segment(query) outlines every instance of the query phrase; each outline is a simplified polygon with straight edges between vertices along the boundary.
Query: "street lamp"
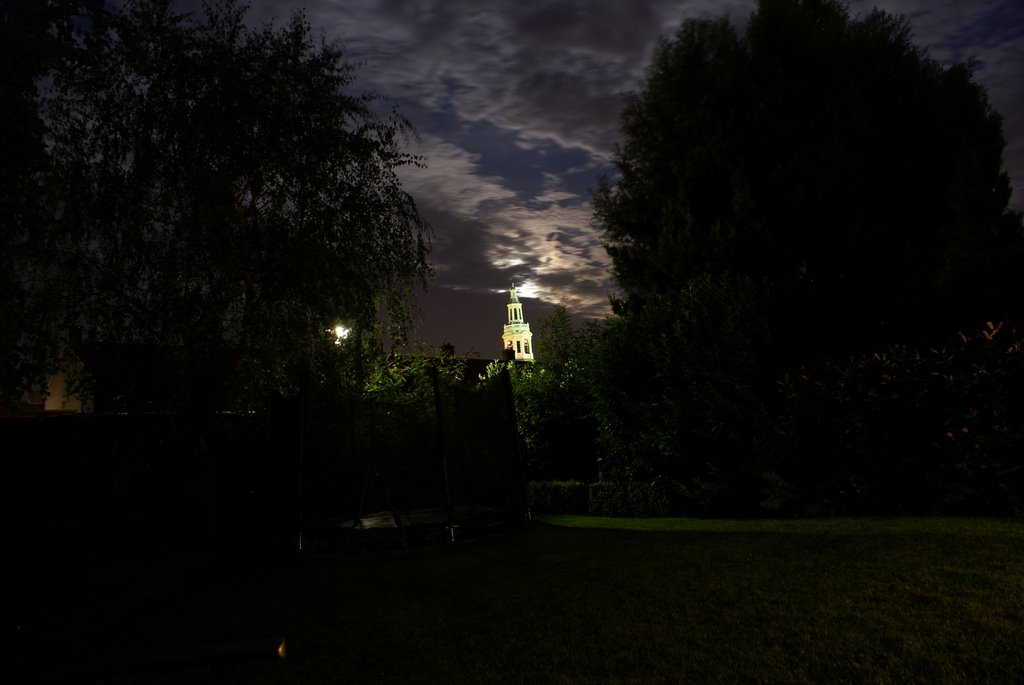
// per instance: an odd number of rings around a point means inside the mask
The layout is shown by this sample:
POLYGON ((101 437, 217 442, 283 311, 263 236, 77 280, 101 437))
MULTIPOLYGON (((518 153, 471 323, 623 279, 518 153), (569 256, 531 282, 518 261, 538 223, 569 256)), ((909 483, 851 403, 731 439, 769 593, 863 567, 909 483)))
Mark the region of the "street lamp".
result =
MULTIPOLYGON (((300 407, 301 412, 299 438, 299 520, 298 547, 301 552, 303 548, 304 503, 303 499, 305 438, 307 418, 305 414, 307 401, 309 368, 306 369, 307 380, 303 384, 300 391, 303 397, 300 407)), ((338 323, 332 328, 325 329, 325 333, 334 335, 334 345, 341 345, 351 332, 348 327, 338 323)), ((312 347, 310 353, 312 354, 312 347)))
POLYGON ((333 333, 335 337, 335 345, 340 345, 348 336, 350 332, 350 329, 341 324, 337 324, 333 329, 328 329, 327 333, 333 333))

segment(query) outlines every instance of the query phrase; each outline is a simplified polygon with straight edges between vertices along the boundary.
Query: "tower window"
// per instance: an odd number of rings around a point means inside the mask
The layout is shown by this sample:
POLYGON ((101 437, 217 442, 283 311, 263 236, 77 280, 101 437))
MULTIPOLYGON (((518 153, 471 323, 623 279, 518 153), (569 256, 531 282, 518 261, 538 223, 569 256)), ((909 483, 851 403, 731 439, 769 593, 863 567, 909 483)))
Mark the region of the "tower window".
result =
POLYGON ((522 351, 521 346, 521 342, 517 340, 516 343, 516 349, 517 353, 521 353, 522 351))
POLYGON ((529 341, 524 341, 523 346, 524 344, 524 350, 525 354, 530 354, 530 352, 529 341))

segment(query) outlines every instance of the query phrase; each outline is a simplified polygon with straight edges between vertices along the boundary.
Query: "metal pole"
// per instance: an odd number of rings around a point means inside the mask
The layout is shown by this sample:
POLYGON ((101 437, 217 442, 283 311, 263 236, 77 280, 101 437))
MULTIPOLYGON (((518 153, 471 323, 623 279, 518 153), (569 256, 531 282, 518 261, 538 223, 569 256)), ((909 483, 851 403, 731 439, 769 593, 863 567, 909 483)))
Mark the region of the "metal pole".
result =
POLYGON ((455 542, 455 518, 453 500, 451 491, 445 447, 443 420, 443 411, 440 392, 438 371, 436 365, 432 363, 430 367, 435 399, 435 407, 438 436, 438 447, 444 482, 450 542, 455 542))

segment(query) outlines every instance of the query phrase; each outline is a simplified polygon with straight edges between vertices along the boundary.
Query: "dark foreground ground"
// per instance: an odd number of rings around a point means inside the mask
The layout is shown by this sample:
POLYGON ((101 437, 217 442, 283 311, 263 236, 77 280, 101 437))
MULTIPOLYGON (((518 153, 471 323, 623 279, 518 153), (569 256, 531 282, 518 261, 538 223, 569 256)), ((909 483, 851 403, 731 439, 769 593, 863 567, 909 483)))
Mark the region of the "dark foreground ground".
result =
POLYGON ((449 545, 343 553, 233 545, 134 550, 128 540, 119 550, 15 555, 4 615, 3 664, 22 681, 93 683, 737 683, 1024 683, 1024 521, 961 519, 857 519, 791 522, 637 521, 552 518, 544 522, 449 545), (282 637, 286 643, 284 659, 276 654, 282 637))

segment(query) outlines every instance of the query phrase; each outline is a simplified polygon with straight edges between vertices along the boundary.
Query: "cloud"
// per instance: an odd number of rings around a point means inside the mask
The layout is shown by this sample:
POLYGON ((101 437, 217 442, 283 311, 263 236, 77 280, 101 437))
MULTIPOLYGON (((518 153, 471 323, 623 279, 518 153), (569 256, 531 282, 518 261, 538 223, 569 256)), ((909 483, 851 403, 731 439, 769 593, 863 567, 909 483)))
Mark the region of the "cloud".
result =
POLYGON ((501 204, 516 197, 516 192, 504 185, 500 177, 489 177, 479 172, 480 156, 433 136, 426 136, 418 149, 427 159, 425 167, 405 167, 401 173, 403 185, 413 196, 428 204, 442 207, 445 211, 463 219, 478 219, 488 205, 501 204))
POLYGON ((480 175, 481 156, 432 137, 424 137, 422 150, 429 158, 427 169, 412 168, 403 171, 403 183, 432 218, 437 234, 434 256, 440 271, 461 279, 461 284, 449 283, 448 287, 470 289, 491 290, 508 279, 494 277, 499 273, 531 279, 533 292, 547 301, 571 300, 589 313, 601 314, 605 305, 609 263, 600 242, 589 226, 590 208, 584 197, 567 190, 558 173, 540 173, 542 181, 537 192, 524 197, 498 178, 480 175), (593 292, 586 296, 574 296, 565 292, 560 274, 573 274, 574 281, 604 286, 604 292, 593 292))
MULTIPOLYGON (((715 17, 727 13, 741 25, 757 5, 754 0, 654 0, 623 3, 616 0, 558 0, 538 4, 516 0, 309 0, 307 13, 316 28, 347 42, 352 58, 366 62, 358 74, 362 83, 393 97, 415 113, 415 121, 425 130, 446 137, 475 124, 503 132, 523 150, 541 150, 552 145, 586 151, 595 167, 607 164, 617 139, 621 94, 638 86, 657 38, 671 35, 685 17, 715 17)), ((933 57, 943 63, 979 58, 977 76, 988 88, 993 105, 1006 115, 1007 165, 1018 188, 1024 185, 1024 123, 1019 119, 1023 61, 1024 5, 1017 0, 888 0, 881 8, 908 17, 916 43, 928 48, 933 57)), ((256 0, 253 10, 263 17, 286 16, 291 10, 291 0, 256 0)), ((853 0, 849 8, 854 16, 873 10, 875 0, 853 0)), ((1024 192, 1018 191, 1013 202, 1024 207, 1024 192)))

